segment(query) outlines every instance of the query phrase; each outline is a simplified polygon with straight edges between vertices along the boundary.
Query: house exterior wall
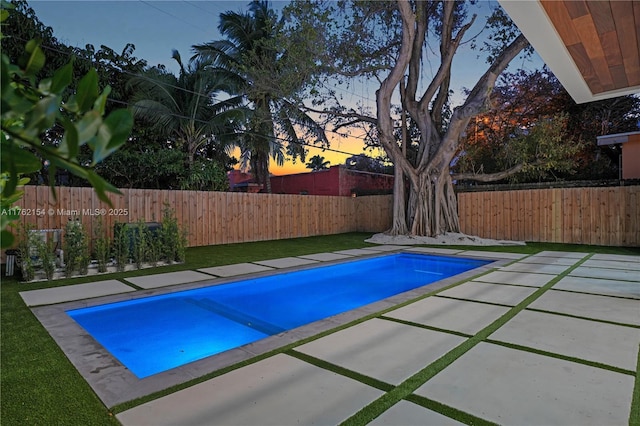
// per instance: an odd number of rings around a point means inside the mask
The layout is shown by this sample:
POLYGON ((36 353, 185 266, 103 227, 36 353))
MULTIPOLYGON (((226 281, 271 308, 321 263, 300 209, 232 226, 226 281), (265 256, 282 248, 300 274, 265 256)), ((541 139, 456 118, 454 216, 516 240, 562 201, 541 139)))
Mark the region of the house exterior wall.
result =
POLYGON ((262 185, 255 183, 252 175, 235 169, 228 172, 227 175, 229 182, 229 190, 232 192, 240 192, 257 193, 262 190, 262 185))
POLYGON ((640 134, 633 134, 635 135, 630 135, 628 141, 622 144, 622 179, 640 179, 640 134))
POLYGON ((271 183, 272 193, 344 196, 378 194, 391 191, 393 187, 393 176, 352 170, 342 166, 333 166, 326 170, 305 173, 271 177, 271 183))
POLYGON ((312 172, 271 177, 271 191, 275 194, 293 194, 316 195, 330 195, 335 196, 340 195, 340 172, 339 167, 335 166, 325 170, 312 172))
POLYGON ((391 193, 393 189, 394 176, 360 171, 341 168, 340 195, 348 196, 353 195, 369 195, 376 194, 391 193))

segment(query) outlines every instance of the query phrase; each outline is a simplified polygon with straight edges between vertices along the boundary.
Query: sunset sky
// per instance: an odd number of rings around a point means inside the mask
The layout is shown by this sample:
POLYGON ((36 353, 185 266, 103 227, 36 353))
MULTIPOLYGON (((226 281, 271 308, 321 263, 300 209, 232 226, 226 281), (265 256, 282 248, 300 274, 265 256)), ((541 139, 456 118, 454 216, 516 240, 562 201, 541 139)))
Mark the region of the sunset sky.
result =
MULTIPOLYGON (((81 1, 33 0, 28 2, 44 24, 53 28, 55 36, 62 42, 72 46, 83 47, 87 44, 93 44, 97 49, 102 44, 120 52, 128 42, 136 46, 134 56, 146 60, 150 66, 164 64, 171 72, 177 72, 177 67, 171 57, 172 49, 177 49, 185 59, 192 55, 191 45, 221 39, 217 29, 220 13, 226 11, 242 12, 249 1, 132 1, 81 1)), ((461 95, 464 87, 472 87, 487 66, 482 59, 478 59, 478 52, 470 49, 468 45, 463 45, 454 60, 453 105, 459 104, 463 99, 461 95)), ((308 158, 317 155, 323 156, 332 165, 343 164, 349 156, 363 153, 363 140, 357 137, 342 138, 330 132, 327 136, 331 142, 330 148, 347 154, 313 148, 309 148, 308 158)), ((362 103, 375 112, 375 85, 362 84, 340 91, 346 103, 362 103)), ((485 0, 477 3, 474 12, 480 15, 469 34, 474 34, 480 31, 484 22, 483 14, 488 13, 498 2, 485 0)), ((288 162, 281 168, 272 163, 269 171, 276 175, 309 171, 302 162, 288 162)), ((513 66, 522 68, 535 68, 541 65, 539 58, 521 60, 513 66)), ((281 1, 271 1, 272 8, 279 10, 289 2, 281 1)))

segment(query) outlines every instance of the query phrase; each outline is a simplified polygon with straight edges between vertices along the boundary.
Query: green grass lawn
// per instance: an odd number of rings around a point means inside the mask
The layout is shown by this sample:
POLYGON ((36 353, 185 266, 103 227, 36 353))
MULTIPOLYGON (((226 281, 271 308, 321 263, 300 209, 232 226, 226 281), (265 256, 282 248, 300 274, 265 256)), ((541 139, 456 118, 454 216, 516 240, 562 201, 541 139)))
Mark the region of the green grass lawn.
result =
MULTIPOLYGON (((183 264, 115 274, 60 280, 53 282, 21 283, 14 279, 3 277, 0 288, 1 326, 0 425, 98 425, 119 424, 111 412, 103 405, 46 331, 23 302, 18 293, 20 291, 111 279, 214 266, 370 246, 363 241, 371 235, 367 233, 349 233, 329 236, 191 248, 187 249, 187 262, 183 264)), ((476 250, 502 251, 532 254, 545 250, 553 250, 640 255, 640 249, 573 245, 532 243, 525 246, 493 247, 467 247, 476 250)))

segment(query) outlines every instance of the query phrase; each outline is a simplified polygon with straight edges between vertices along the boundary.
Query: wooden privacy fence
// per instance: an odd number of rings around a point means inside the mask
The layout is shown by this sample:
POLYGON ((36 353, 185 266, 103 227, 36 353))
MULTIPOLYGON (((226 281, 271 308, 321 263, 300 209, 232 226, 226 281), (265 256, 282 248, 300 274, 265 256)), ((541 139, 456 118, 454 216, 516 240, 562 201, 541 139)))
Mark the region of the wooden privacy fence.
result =
POLYGON ((512 240, 637 247, 640 246, 640 186, 619 186, 617 187, 544 189, 458 193, 458 203, 462 233, 488 238, 512 240))
POLYGON ((182 191, 162 190, 122 189, 123 196, 111 195, 113 207, 99 201, 92 188, 68 187, 56 187, 57 201, 53 198, 50 188, 43 186, 25 186, 23 199, 16 204, 22 208, 22 222, 34 225, 36 229, 61 229, 71 219, 80 219, 89 235, 93 235, 93 230, 100 216, 111 237, 116 222, 160 221, 165 202, 173 209, 179 223, 188 229, 188 246, 197 246, 314 236, 358 231, 379 232, 389 228, 391 207, 388 196, 347 197, 327 196, 309 196, 278 194, 259 194, 228 192, 182 191))
MULTIPOLYGON (((24 198, 17 204, 25 209, 21 221, 33 224, 38 229, 62 228, 69 219, 80 218, 91 236, 98 216, 102 217, 106 228, 111 233, 116 222, 157 221, 161 220, 163 204, 168 201, 180 223, 189 229, 188 241, 190 246, 196 246, 325 235, 355 231, 370 232, 382 232, 390 227, 392 215, 392 195, 383 195, 352 198, 347 197, 217 192, 122 189, 123 196, 112 196, 113 208, 100 202, 91 188, 57 188, 58 198, 54 202, 49 188, 42 186, 26 186, 24 198)), ((640 246, 640 186, 618 186, 620 187, 545 189, 458 193, 461 230, 466 234, 489 238, 512 240, 622 246, 640 246)))

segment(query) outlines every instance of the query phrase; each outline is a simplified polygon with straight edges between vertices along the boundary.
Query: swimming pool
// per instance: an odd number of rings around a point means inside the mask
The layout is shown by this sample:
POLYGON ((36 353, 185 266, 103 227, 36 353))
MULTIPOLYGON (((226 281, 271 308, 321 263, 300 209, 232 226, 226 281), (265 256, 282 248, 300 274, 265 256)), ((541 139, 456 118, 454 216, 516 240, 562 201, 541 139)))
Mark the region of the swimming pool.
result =
POLYGON ((485 260, 454 258, 419 254, 400 253, 250 279, 224 284, 67 311, 69 315, 138 378, 143 378, 316 321, 369 304, 490 263, 485 260))

